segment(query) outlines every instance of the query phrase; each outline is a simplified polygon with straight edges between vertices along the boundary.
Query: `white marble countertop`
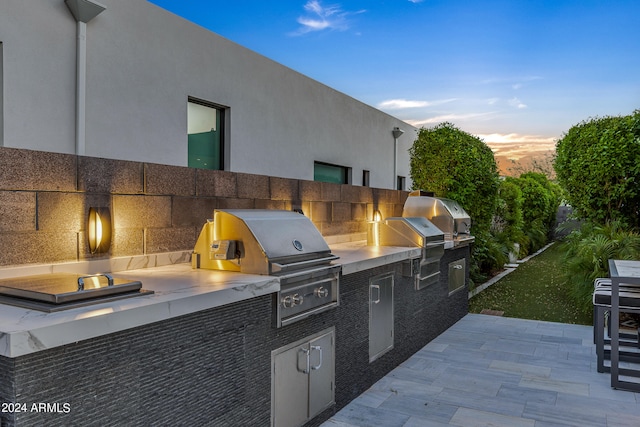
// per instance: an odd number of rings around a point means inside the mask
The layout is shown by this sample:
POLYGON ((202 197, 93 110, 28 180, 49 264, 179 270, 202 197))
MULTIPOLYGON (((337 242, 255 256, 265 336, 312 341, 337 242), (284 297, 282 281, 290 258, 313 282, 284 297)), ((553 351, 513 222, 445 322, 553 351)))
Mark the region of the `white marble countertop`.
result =
MULTIPOLYGON (((86 274, 109 271, 116 277, 142 281, 143 289, 155 291, 153 294, 50 313, 0 304, 0 356, 16 357, 115 332, 276 292, 280 290, 279 278, 275 277, 210 270, 194 270, 185 259, 185 253, 174 253, 169 255, 154 255, 124 259, 50 265, 8 267, 0 269, 0 278, 9 278, 29 275, 62 272, 86 274)), ((332 252, 341 258, 336 263, 342 265, 344 275, 421 256, 421 248, 367 246, 365 241, 331 244, 332 252)))
POLYGON ((353 242, 330 245, 333 254, 341 258, 336 262, 342 265, 342 274, 346 275, 388 264, 420 257, 422 254, 422 249, 418 247, 402 247, 380 246, 367 246, 365 241, 353 242))
POLYGON ((207 270, 192 270, 190 263, 179 264, 113 273, 115 277, 123 277, 141 281, 144 289, 153 290, 155 294, 141 296, 50 313, 0 304, 0 355, 15 357, 151 323, 279 291, 280 287, 278 279, 273 277, 207 270))

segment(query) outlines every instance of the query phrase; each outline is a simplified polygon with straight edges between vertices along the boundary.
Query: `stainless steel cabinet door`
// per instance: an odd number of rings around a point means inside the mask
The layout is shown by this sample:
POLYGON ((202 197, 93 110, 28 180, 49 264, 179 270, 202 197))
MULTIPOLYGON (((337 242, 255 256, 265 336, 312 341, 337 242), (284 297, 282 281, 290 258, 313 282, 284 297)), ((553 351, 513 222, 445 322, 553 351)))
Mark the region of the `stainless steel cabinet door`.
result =
POLYGON ((333 333, 329 333, 311 341, 309 346, 310 356, 309 411, 309 418, 313 417, 334 403, 334 353, 334 340, 333 333))
POLYGON ((392 349, 394 344, 394 329, 393 290, 394 280, 393 273, 375 277, 370 279, 369 290, 369 360, 372 362, 386 352, 392 349))
POLYGON ((335 403, 334 383, 335 379, 335 328, 324 331, 272 352, 272 427, 298 427, 328 407, 335 403))
POLYGON ((309 351, 307 343, 290 349, 275 356, 274 361, 273 379, 274 383, 273 407, 274 411, 274 425, 279 427, 298 426, 302 424, 306 421, 308 413, 308 387, 307 356, 309 351))
POLYGON ((464 288, 466 281, 466 263, 464 258, 459 260, 449 263, 449 296, 460 289, 464 288))

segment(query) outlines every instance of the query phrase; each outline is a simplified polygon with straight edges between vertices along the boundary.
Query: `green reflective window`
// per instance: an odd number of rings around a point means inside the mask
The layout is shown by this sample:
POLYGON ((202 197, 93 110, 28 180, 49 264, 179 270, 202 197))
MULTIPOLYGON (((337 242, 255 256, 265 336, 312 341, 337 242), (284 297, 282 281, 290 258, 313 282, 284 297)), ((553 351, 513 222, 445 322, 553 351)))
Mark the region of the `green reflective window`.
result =
POLYGON ((223 143, 224 139, 223 128, 223 123, 224 109, 189 101, 187 114, 188 118, 188 166, 196 168, 222 170, 223 168, 223 143))
POLYGON ((333 183, 344 184, 348 184, 348 168, 319 162, 314 162, 314 180, 317 181, 333 183))

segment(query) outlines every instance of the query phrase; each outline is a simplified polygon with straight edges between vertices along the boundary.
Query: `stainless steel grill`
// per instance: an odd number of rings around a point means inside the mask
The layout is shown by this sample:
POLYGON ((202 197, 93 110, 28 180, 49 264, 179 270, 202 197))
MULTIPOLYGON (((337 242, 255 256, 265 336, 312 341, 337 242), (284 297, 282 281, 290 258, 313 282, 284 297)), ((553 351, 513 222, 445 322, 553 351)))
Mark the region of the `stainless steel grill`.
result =
POLYGON ((195 246, 192 261, 192 267, 276 276, 280 279, 281 290, 274 300, 275 326, 280 327, 334 307, 338 305, 339 276, 340 266, 331 264, 338 257, 333 254, 321 234, 308 218, 296 212, 279 210, 239 210, 215 210, 213 219, 206 222, 195 246))
POLYGON ((454 200, 429 196, 428 193, 421 190, 418 190, 411 193, 405 202, 402 217, 424 217, 428 219, 443 232, 446 240, 466 239, 470 237, 471 219, 464 209, 454 200))
POLYGON ((390 217, 381 222, 374 222, 368 236, 368 243, 383 246, 415 246, 423 248, 421 258, 413 260, 407 265, 406 275, 415 276, 415 286, 418 290, 439 281, 440 269, 440 260, 444 253, 444 233, 425 217, 390 217))

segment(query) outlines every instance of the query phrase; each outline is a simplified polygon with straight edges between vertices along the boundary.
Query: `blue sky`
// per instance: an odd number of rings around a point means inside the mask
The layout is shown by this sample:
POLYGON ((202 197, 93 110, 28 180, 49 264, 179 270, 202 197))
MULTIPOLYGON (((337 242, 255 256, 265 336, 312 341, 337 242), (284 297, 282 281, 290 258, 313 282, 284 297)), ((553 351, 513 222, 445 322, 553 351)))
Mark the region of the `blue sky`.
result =
POLYGON ((431 127, 445 121, 482 138, 494 148, 498 144, 519 149, 547 149, 572 126, 589 117, 628 114, 640 107, 640 0, 381 0, 369 1, 347 0, 285 0, 281 1, 229 0, 150 0, 155 4, 348 95, 419 127, 431 127))

